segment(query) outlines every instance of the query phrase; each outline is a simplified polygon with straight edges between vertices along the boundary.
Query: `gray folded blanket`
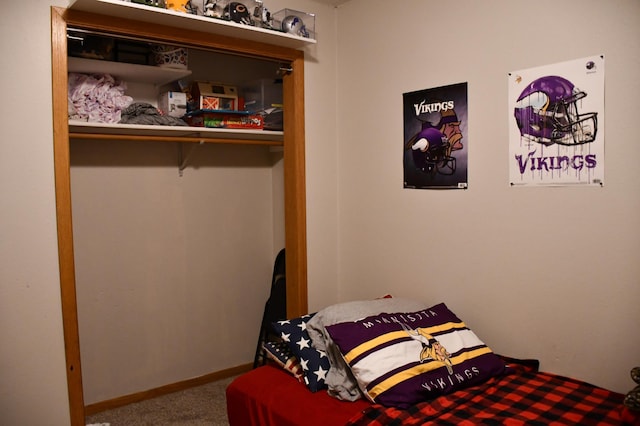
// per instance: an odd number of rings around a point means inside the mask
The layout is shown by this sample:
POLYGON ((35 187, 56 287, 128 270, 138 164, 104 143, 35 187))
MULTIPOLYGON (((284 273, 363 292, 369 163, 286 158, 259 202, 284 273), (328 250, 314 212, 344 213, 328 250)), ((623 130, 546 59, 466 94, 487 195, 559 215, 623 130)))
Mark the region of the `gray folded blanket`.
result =
POLYGON ((188 124, 179 118, 170 116, 161 115, 158 109, 148 103, 136 102, 121 111, 121 119, 118 123, 125 124, 160 125, 171 126, 188 126, 188 124))

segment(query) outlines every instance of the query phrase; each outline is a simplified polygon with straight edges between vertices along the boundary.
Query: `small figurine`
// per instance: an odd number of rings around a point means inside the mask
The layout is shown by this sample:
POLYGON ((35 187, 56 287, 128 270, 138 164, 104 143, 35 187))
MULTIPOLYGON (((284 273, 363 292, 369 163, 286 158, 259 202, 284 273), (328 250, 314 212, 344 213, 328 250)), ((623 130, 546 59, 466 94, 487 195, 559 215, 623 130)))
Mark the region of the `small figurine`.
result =
POLYGON ((268 9, 264 6, 263 2, 256 0, 256 5, 253 15, 263 28, 269 29, 273 29, 273 18, 271 14, 268 9))
POLYGON ((185 5, 185 8, 188 14, 189 13, 194 15, 198 15, 198 7, 193 5, 191 0, 188 0, 185 5))
POLYGON ((218 18, 222 18, 223 14, 222 6, 221 8, 217 3, 217 1, 211 0, 206 0, 204 6, 204 8, 203 15, 209 17, 218 18))
POLYGON ((187 3, 189 3, 182 0, 167 0, 166 3, 166 9, 171 10, 179 12, 187 12, 187 3))

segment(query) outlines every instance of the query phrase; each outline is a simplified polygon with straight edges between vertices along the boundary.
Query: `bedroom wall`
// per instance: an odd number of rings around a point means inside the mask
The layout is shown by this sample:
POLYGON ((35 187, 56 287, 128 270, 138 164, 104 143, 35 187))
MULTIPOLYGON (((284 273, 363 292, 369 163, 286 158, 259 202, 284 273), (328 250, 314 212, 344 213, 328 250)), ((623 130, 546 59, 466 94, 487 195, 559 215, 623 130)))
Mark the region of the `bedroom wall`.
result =
MULTIPOLYGON (((543 2, 539 9, 559 8, 565 18, 554 32, 545 21, 543 29, 530 36, 532 18, 525 4, 496 0, 490 10, 471 1, 437 2, 408 1, 413 16, 423 17, 424 25, 409 27, 400 7, 395 10, 381 1, 352 0, 336 10, 312 1, 299 0, 295 8, 317 12, 318 44, 307 49, 306 84, 308 269, 310 310, 317 309, 335 301, 374 296, 388 291, 429 301, 445 300, 496 350, 518 356, 533 356, 542 359, 543 368, 577 376, 625 392, 631 384, 628 373, 639 352, 634 325, 638 323, 638 290, 639 208, 638 169, 633 167, 639 148, 632 140, 638 107, 631 94, 638 94, 638 82, 631 78, 638 65, 638 2, 543 2), (506 107, 506 71, 600 53, 606 54, 607 164, 606 187, 546 190, 528 189, 512 191, 507 188, 506 107), (473 146, 470 156, 470 189, 463 192, 428 192, 403 190, 399 142, 402 92, 469 80, 473 146), (570 242, 550 249, 515 218, 525 217, 530 225, 549 213, 544 204, 566 214, 553 216, 557 233, 570 242), (422 231, 411 222, 432 212, 456 219, 458 228, 422 231), (440 264, 428 259, 434 251, 425 241, 438 241, 447 252, 460 253, 460 262, 443 257, 440 264), (437 61, 422 52, 434 52, 441 42, 455 48, 438 50, 437 61), (524 49, 540 42, 544 49, 524 49), (367 143, 366 155, 362 155, 363 140, 367 143)), ((0 64, 2 93, 6 96, 0 110, 0 191, 3 196, 0 226, 0 372, 0 420, 4 424, 69 424, 58 276, 52 152, 49 5, 67 6, 68 0, 34 0, 4 7, 0 20, 0 52, 12 58, 0 64)), ((275 11, 287 5, 284 0, 272 0, 275 11)))
MULTIPOLYGON (((51 112, 50 5, 67 6, 70 0, 33 0, 4 7, 0 20, 0 50, 8 59, 0 64, 3 77, 0 81, 5 101, 1 104, 0 186, 3 197, 0 226, 0 338, 3 343, 0 347, 0 423, 10 425, 37 424, 68 424, 69 420, 62 327, 55 215, 51 112)), ((310 212, 308 212, 310 261, 309 274, 316 283, 327 283, 310 289, 311 297, 322 303, 334 300, 337 289, 335 265, 336 255, 336 197, 335 65, 335 37, 334 8, 311 1, 297 1, 296 8, 317 12, 318 45, 307 48, 306 85, 307 137, 307 177, 316 184, 307 190, 310 212)), ((270 4, 273 11, 289 5, 285 0, 273 0, 270 4)), ((272 183, 274 188, 283 185, 276 175, 272 183)), ((253 350, 240 362, 252 362, 253 350)), ((279 228, 276 206, 274 216, 274 229, 279 228)), ((258 325, 251 323, 248 327, 258 332, 258 325)), ((250 336, 252 347, 256 337, 250 336)), ((273 167, 281 170, 280 162, 273 167)))
MULTIPOLYGON (((640 170, 637 166, 640 148, 636 140, 640 85, 636 75, 640 65, 640 3, 634 0, 603 2, 598 0, 529 3, 504 0, 485 2, 458 0, 448 2, 407 0, 397 9, 380 0, 352 0, 338 8, 338 206, 339 300, 367 298, 387 293, 421 299, 428 303, 447 302, 497 353, 541 359, 542 369, 576 377, 624 393, 634 386, 628 372, 639 363, 640 346, 638 335, 640 288, 640 170), (507 72, 584 57, 604 53, 606 62, 606 166, 604 187, 509 188, 508 147, 507 72), (402 93, 468 81, 469 117, 469 190, 403 190, 402 155, 402 93)), ((312 310, 322 305, 311 299, 312 310)))
POLYGON ((252 360, 264 303, 268 296, 275 240, 283 242, 283 236, 274 234, 272 154, 264 147, 209 145, 184 147, 197 149, 180 178, 176 143, 150 143, 71 141, 71 173, 78 317, 85 403, 90 404, 180 381, 243 364, 252 360))
POLYGON ((0 193, 2 197, 0 204, 0 379, 0 423, 7 425, 68 424, 69 420, 60 299, 53 173, 51 110, 50 19, 49 5, 67 2, 44 0, 34 0, 4 6, 0 18, 0 52, 3 58, 0 64, 0 87, 4 100, 0 105, 0 193))

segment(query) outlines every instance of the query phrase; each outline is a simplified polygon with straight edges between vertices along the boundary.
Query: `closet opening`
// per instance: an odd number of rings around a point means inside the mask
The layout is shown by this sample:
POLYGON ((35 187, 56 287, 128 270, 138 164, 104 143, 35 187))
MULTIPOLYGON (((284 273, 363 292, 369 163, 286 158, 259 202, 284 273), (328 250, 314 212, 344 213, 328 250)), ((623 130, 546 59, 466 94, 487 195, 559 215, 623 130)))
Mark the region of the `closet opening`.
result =
MULTIPOLYGON (((290 317, 306 313, 306 235, 304 181, 304 59, 301 51, 175 28, 52 7, 52 60, 55 174, 62 306, 70 406, 72 424, 84 424, 84 412, 105 401, 116 404, 133 395, 177 383, 187 384, 194 377, 216 378, 251 363, 275 253, 282 247, 287 247, 288 309, 290 317), (188 52, 190 74, 181 79, 207 78, 207 68, 221 72, 215 78, 231 85, 262 78, 281 78, 282 130, 245 135, 242 131, 203 136, 189 126, 182 134, 159 135, 146 130, 128 133, 114 126, 92 126, 71 124, 67 89, 76 59, 105 59, 81 57, 76 47, 95 42, 88 55, 115 54, 97 70, 104 71, 107 62, 144 66, 150 59, 142 44, 149 42, 184 48, 188 52), (178 150, 197 147, 197 151, 181 163, 178 150), (282 73, 282 63, 293 71, 282 73)), ((157 107, 162 90, 181 90, 177 82, 152 82, 145 77, 142 81, 127 81, 126 95, 157 107)))

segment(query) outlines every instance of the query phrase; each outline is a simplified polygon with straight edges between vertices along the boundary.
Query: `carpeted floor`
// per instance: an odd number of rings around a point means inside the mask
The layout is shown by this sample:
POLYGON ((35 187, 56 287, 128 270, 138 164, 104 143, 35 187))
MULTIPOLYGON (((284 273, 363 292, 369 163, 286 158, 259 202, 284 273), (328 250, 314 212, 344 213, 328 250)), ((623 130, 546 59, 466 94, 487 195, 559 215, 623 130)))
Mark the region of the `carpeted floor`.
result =
POLYGON ((226 405, 225 390, 227 386, 235 377, 229 378, 133 404, 102 412, 86 417, 86 424, 96 424, 104 426, 146 426, 176 425, 185 426, 229 426, 226 411, 226 405))

